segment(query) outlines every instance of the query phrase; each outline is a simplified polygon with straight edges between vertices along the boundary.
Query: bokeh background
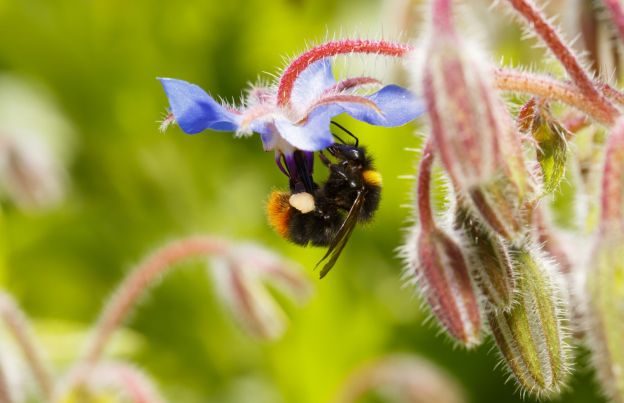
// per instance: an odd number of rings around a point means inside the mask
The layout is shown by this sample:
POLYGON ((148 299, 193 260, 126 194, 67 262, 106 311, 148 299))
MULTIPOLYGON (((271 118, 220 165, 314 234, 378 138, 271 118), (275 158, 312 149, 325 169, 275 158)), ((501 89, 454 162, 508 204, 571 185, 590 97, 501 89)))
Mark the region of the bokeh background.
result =
MULTIPOLYGON (((525 402, 500 368, 491 341, 470 352, 455 347, 430 320, 413 289, 404 286, 401 261, 396 256, 409 216, 411 181, 400 176, 413 174, 418 154, 406 149, 419 147, 423 127, 413 125, 395 129, 370 127, 341 116, 340 120, 368 145, 384 178, 383 200, 375 221, 366 228, 358 227, 338 264, 326 279, 319 281, 313 269, 324 250, 291 246, 272 231, 265 219, 265 203, 270 190, 287 187, 286 179, 275 167, 272 153, 263 153, 259 138, 236 139, 228 133, 209 133, 188 137, 175 126, 164 134, 157 131, 167 103, 156 76, 175 77, 194 82, 228 100, 238 100, 242 90, 259 76, 267 80, 285 64, 284 59, 333 34, 397 38, 400 30, 406 40, 419 32, 419 2, 364 0, 230 0, 226 1, 0 0, 0 75, 28 82, 64 117, 64 142, 67 190, 63 199, 45 210, 23 209, 8 197, 2 200, 0 216, 0 285, 13 294, 33 320, 37 332, 60 372, 76 357, 92 323, 114 287, 141 257, 166 241, 178 237, 206 233, 259 242, 300 263, 315 284, 315 295, 302 310, 284 302, 292 324, 283 338, 275 342, 258 342, 240 331, 217 302, 211 282, 200 264, 189 264, 163 281, 139 307, 109 355, 132 361, 154 378, 165 396, 173 402, 317 403, 331 401, 350 372, 364 363, 389 353, 412 353, 426 357, 455 376, 472 402, 525 402)), ((495 55, 522 65, 540 65, 543 53, 520 39, 520 29, 500 15, 477 7, 481 29, 495 55)), ((560 402, 601 402, 583 351, 579 351, 580 367, 560 402)), ((399 65, 378 59, 367 73, 402 82, 399 65)), ((343 74, 359 70, 363 59, 356 58, 354 64, 337 63, 343 74)), ((33 117, 12 116, 25 123, 33 117)))

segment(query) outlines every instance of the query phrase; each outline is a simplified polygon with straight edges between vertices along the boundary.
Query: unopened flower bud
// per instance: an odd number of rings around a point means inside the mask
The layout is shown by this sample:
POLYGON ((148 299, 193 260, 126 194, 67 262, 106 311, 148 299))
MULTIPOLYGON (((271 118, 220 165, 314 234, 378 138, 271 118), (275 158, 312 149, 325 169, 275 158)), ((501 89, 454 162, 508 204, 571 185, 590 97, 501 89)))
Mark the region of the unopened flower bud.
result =
POLYGON ((592 351, 592 359, 602 386, 613 402, 624 402, 624 344, 622 340, 624 333, 624 260, 624 240, 621 236, 617 239, 601 240, 593 256, 586 278, 585 291, 587 299, 586 330, 589 346, 592 351))
POLYGON ((399 401, 407 403, 460 403, 468 401, 461 388, 453 377, 431 363, 419 357, 399 355, 384 357, 361 367, 351 374, 343 386, 336 403, 349 403, 358 402, 372 390, 381 389, 390 391, 399 401))
POLYGON ((527 246, 512 251, 512 260, 518 275, 516 300, 510 311, 493 311, 488 314, 488 320, 496 343, 501 353, 504 362, 524 391, 538 395, 553 395, 560 391, 568 374, 570 363, 569 348, 566 340, 567 334, 564 329, 564 321, 567 316, 567 307, 560 293, 556 269, 537 251, 529 250, 527 246))
POLYGON ((296 302, 301 304, 307 300, 311 292, 311 286, 308 279, 290 263, 262 248, 252 245, 235 246, 228 256, 220 256, 211 258, 211 272, 215 280, 215 286, 221 302, 226 305, 240 325, 253 336, 266 339, 278 339, 286 329, 287 319, 284 313, 267 289, 265 283, 277 288, 296 302))
POLYGON ((499 235, 490 231, 470 209, 459 200, 455 208, 454 227, 463 239, 468 264, 471 272, 491 306, 497 309, 506 309, 511 307, 516 285, 516 278, 509 254, 507 246, 499 235))
POLYGON ((531 206, 522 197, 518 192, 517 187, 505 176, 500 175, 489 182, 475 186, 469 190, 467 199, 474 211, 489 228, 507 240, 515 240, 520 238, 527 232, 527 221, 528 211, 531 206))
POLYGON ((451 0, 434 1, 432 7, 433 14, 431 26, 424 44, 424 54, 416 55, 409 63, 416 64, 422 59, 422 68, 410 68, 414 73, 414 81, 425 98, 434 144, 455 188, 462 193, 476 186, 488 182, 499 174, 505 174, 523 194, 527 175, 516 130, 509 114, 491 82, 491 66, 475 45, 456 32, 452 19, 451 0))
POLYGON ((447 234, 439 228, 435 227, 414 234, 405 247, 408 257, 409 270, 415 275, 416 280, 432 311, 448 334, 465 346, 470 347, 480 344, 482 337, 482 320, 478 298, 464 255, 458 244, 447 234), (412 256, 413 250, 417 251, 416 256, 412 256))

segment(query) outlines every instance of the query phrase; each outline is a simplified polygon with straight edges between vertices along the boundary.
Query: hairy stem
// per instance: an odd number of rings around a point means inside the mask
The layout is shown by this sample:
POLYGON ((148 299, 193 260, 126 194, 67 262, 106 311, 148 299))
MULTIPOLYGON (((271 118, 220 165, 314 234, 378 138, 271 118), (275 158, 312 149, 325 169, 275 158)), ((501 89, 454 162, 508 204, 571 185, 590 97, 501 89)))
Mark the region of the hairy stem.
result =
POLYGON ((94 337, 87 349, 84 360, 88 366, 94 365, 100 358, 112 334, 120 325, 128 315, 139 299, 155 281, 157 277, 175 264, 186 259, 224 253, 228 247, 227 243, 219 239, 207 237, 192 237, 173 242, 156 251, 139 265, 119 286, 103 310, 94 332, 94 337))
MULTIPOLYGON (((593 119, 607 126, 612 126, 618 115, 617 111, 613 113, 606 111, 579 93, 576 87, 572 84, 568 82, 563 82, 547 76, 508 69, 501 68, 494 71, 495 86, 500 90, 525 93, 537 96, 546 99, 558 101, 574 107, 590 116, 593 119)), ((614 96, 618 93, 615 89, 614 96)))
POLYGON ((428 138, 424 148, 420 162, 417 185, 417 199, 419 219, 422 231, 426 232, 433 229, 435 225, 431 205, 431 197, 430 188, 433 160, 434 160, 433 147, 433 140, 428 138))
POLYGON ((618 111, 611 103, 595 86, 590 77, 580 64, 573 52, 565 44, 555 29, 529 0, 509 0, 510 4, 515 8, 518 13, 522 15, 530 26, 541 38, 555 56, 561 63, 574 83, 582 92, 588 102, 592 103, 606 115, 610 116, 614 119, 618 115, 618 111))
POLYGON ((35 379, 43 395, 47 400, 51 400, 53 389, 53 384, 51 376, 48 371, 39 346, 35 340, 29 327, 28 322, 24 314, 13 300, 8 294, 0 292, 0 318, 6 325, 18 344, 35 379))
POLYGON ((397 57, 402 57, 412 49, 410 45, 390 42, 382 40, 377 41, 357 39, 345 39, 347 40, 331 41, 313 48, 305 52, 295 59, 284 71, 280 79, 278 90, 278 105, 285 106, 290 103, 291 94, 297 77, 308 67, 315 62, 325 58, 343 54, 357 53, 370 54, 376 54, 397 57))

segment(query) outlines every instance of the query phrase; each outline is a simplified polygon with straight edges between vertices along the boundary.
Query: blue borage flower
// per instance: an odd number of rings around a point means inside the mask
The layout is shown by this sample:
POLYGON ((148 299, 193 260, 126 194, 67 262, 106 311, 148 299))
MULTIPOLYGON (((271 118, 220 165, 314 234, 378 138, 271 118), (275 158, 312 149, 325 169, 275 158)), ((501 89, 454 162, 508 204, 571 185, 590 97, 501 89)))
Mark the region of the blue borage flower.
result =
POLYGON ((425 109, 420 99, 404 88, 394 85, 387 85, 368 95, 361 95, 363 87, 380 86, 380 81, 367 77, 357 77, 336 82, 329 59, 322 59, 307 67, 297 78, 294 84, 290 103, 286 106, 278 105, 276 87, 254 87, 248 92, 243 106, 237 108, 219 103, 198 86, 181 80, 166 78, 160 78, 170 104, 171 116, 186 134, 195 134, 208 129, 218 131, 233 131, 242 136, 259 132, 265 151, 275 150, 277 163, 281 170, 292 179, 297 175, 297 168, 301 167, 301 158, 297 159, 297 149, 304 153, 305 169, 310 174, 312 170, 313 153, 324 149, 334 143, 334 138, 330 131, 330 121, 334 117, 345 112, 356 119, 373 125, 391 127, 403 125, 421 115, 425 109))

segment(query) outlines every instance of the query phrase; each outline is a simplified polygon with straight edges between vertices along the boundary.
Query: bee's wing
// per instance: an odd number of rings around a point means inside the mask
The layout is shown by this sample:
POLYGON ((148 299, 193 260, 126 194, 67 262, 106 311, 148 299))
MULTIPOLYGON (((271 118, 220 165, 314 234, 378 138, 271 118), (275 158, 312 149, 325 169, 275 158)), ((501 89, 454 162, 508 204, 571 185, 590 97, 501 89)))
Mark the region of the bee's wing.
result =
POLYGON ((326 253, 316 266, 317 268, 322 262, 326 261, 320 273, 320 278, 322 278, 329 272, 336 262, 352 233, 357 223, 357 220, 364 203, 364 192, 359 191, 358 194, 345 219, 335 236, 332 240, 326 253))

